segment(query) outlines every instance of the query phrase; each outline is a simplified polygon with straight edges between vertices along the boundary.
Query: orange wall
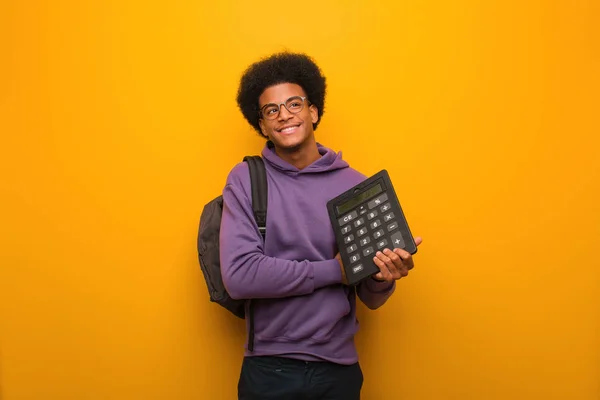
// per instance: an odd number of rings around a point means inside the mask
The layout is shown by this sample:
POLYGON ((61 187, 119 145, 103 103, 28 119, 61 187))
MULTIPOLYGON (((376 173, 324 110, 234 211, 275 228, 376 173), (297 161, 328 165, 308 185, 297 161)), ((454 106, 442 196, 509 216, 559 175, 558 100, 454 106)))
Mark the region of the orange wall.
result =
POLYGON ((201 206, 220 192, 229 168, 246 154, 258 152, 263 145, 236 110, 235 93, 240 72, 258 57, 284 48, 310 52, 328 76, 329 98, 317 140, 337 150, 366 175, 388 168, 414 231, 425 239, 416 258, 417 266, 385 307, 373 313, 360 308, 362 330, 357 340, 366 377, 364 399, 597 400, 600 396, 599 300, 600 174, 600 4, 596 0, 522 1, 305 1, 297 4, 256 2, 30 1, 3 0, 0 4, 0 204, 0 391, 2 400, 234 399, 244 337, 243 324, 209 302, 196 258, 195 237, 201 206))

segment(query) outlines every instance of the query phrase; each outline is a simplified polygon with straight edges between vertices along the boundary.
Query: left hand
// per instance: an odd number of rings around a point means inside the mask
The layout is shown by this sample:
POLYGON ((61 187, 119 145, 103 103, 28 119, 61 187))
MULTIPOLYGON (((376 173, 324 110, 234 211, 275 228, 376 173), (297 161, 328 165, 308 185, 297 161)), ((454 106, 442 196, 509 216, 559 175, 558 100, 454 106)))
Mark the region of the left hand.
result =
MULTIPOLYGON (((404 250, 399 248, 396 248, 392 251, 386 248, 381 252, 377 252, 374 258, 374 261, 381 271, 373 276, 374 279, 379 281, 392 282, 408 275, 408 271, 414 267, 414 262, 411 254, 404 250)), ((418 247, 422 242, 422 237, 415 237, 415 243, 418 247)))

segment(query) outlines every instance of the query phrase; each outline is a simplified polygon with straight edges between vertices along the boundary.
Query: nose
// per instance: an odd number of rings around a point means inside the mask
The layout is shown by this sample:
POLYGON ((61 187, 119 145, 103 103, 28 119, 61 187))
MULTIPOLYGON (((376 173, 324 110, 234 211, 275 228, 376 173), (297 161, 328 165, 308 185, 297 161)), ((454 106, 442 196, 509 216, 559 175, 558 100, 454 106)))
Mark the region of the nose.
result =
POLYGON ((284 104, 282 104, 279 111, 278 118, 279 120, 284 121, 289 119, 293 117, 293 114, 288 111, 284 104))

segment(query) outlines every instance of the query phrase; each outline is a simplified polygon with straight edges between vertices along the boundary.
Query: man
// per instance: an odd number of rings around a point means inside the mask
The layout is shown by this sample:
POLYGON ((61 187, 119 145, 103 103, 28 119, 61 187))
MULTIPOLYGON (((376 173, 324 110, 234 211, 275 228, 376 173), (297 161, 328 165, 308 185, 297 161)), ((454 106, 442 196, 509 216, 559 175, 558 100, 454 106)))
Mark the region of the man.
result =
POLYGON ((337 153, 317 143, 314 133, 324 112, 326 82, 319 68, 308 56, 301 54, 281 53, 262 60, 250 66, 241 78, 237 99, 241 112, 254 129, 268 140, 262 152, 268 179, 268 205, 266 235, 264 243, 254 219, 248 165, 244 163, 237 164, 229 174, 223 193, 223 210, 220 237, 221 260, 223 281, 231 297, 250 300, 246 307, 247 314, 251 306, 254 317, 252 346, 247 346, 238 385, 238 399, 359 399, 363 380, 354 341, 358 326, 355 314, 357 297, 372 310, 383 305, 395 289, 395 281, 407 275, 413 264, 412 255, 401 249, 388 249, 375 255, 374 259, 381 272, 362 282, 355 288, 345 285, 346 280, 326 206, 327 201, 367 178, 352 168, 337 153))

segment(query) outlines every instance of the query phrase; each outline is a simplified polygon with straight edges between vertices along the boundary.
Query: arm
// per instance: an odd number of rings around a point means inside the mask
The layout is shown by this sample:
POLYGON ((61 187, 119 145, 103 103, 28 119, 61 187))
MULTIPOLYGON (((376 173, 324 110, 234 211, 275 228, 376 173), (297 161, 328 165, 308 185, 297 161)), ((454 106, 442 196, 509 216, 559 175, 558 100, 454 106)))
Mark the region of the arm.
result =
POLYGON ((357 285, 357 294, 361 301, 370 309, 374 310, 382 306, 392 294, 395 290, 396 285, 395 281, 389 282, 385 281, 383 282, 379 282, 372 278, 368 278, 357 285))
POLYGON ((235 299, 268 298, 273 298, 304 295, 311 293, 318 288, 342 282, 342 274, 338 261, 334 259, 319 261, 293 261, 275 258, 264 255, 263 241, 254 218, 250 200, 246 195, 240 184, 234 184, 229 180, 223 191, 223 210, 220 234, 220 257, 223 282, 230 296, 235 299))

